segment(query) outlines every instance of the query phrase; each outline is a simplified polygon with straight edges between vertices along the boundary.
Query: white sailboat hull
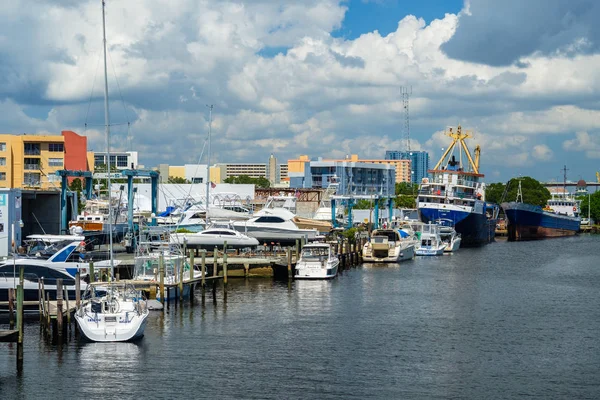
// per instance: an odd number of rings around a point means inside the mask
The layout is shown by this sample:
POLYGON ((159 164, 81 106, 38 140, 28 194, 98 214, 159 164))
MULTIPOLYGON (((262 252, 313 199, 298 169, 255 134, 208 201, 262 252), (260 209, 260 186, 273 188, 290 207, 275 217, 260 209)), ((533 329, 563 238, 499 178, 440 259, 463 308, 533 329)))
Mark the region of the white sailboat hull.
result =
POLYGON ((81 331, 86 338, 95 342, 119 342, 135 340, 143 336, 145 327, 147 322, 148 312, 143 313, 138 315, 134 312, 121 312, 114 314, 97 314, 99 315, 84 313, 83 315, 75 314, 76 320, 81 331))

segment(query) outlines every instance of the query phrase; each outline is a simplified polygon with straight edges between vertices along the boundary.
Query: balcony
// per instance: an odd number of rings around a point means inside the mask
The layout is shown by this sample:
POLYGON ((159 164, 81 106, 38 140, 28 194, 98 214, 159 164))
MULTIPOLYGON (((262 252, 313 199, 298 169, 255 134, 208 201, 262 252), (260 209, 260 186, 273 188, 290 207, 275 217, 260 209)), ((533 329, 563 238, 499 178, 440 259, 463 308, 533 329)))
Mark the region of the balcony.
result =
POLYGON ((40 170, 40 164, 38 163, 26 163, 28 164, 24 164, 24 170, 40 170))

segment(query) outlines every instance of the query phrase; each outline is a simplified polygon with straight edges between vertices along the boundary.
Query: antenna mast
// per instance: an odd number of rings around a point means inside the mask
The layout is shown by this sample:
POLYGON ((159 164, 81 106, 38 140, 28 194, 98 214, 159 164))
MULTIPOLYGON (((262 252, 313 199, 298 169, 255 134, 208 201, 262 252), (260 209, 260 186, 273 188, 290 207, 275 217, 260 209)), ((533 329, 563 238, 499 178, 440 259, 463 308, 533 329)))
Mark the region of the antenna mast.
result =
POLYGON ((563 170, 563 198, 566 199, 567 197, 566 182, 567 184, 567 170, 566 165, 564 165, 563 170))
POLYGON ((409 99, 412 94, 412 86, 408 87, 402 86, 401 89, 401 93, 404 112, 404 125, 403 130, 406 149, 407 153, 411 151, 410 146, 410 133, 409 110, 409 99))

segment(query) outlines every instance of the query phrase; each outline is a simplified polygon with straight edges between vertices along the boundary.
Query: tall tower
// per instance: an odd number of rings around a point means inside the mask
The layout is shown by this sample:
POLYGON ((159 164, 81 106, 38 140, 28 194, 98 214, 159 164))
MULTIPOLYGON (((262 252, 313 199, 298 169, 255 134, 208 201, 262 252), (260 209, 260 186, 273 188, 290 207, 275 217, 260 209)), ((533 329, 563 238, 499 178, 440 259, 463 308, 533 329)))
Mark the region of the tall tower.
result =
POLYGON ((271 184, 272 185, 278 183, 279 183, 277 160, 275 156, 271 153, 267 167, 267 178, 271 184))
POLYGON ((408 87, 402 86, 401 89, 401 93, 404 112, 404 118, 403 135, 405 142, 405 151, 409 152, 411 151, 410 146, 410 134, 409 111, 409 99, 412 94, 412 86, 408 87))

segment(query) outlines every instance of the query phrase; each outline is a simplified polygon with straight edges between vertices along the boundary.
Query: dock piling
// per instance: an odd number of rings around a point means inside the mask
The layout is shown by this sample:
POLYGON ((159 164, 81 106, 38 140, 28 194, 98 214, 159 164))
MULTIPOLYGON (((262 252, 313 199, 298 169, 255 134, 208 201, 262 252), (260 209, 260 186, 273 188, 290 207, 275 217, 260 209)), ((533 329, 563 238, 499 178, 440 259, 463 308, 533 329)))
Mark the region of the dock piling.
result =
POLYGON ((213 276, 215 276, 215 278, 218 274, 218 249, 215 245, 213 255, 214 255, 213 272, 213 276))
POLYGON ((159 256, 159 288, 160 300, 163 305, 164 305, 165 301, 165 293, 164 288, 165 290, 164 281, 164 255, 161 253, 159 256))
POLYGON ((292 269, 292 248, 288 248, 287 251, 287 266, 288 276, 288 280, 291 280, 293 276, 292 269))
POLYGON ((9 325, 11 330, 14 329, 15 322, 14 315, 14 311, 15 293, 15 289, 13 288, 9 288, 8 291, 8 299, 9 321, 9 325))
POLYGON ((89 266, 89 274, 90 280, 89 278, 90 283, 94 282, 95 281, 94 268, 94 262, 92 261, 90 261, 89 266))
POLYGON ((56 285, 57 313, 56 319, 57 323, 57 333, 59 337, 62 337, 63 329, 63 279, 59 277, 56 281, 56 285))
POLYGON ((224 241, 223 252, 223 282, 226 290, 227 284, 227 241, 224 241))
POLYGON ((76 308, 79 309, 80 305, 81 294, 80 291, 80 274, 79 270, 76 274, 75 285, 75 289, 76 293, 75 294, 76 308))
POLYGON ((23 349, 24 327, 24 323, 23 319, 24 315, 23 304, 24 298, 23 275, 23 267, 21 267, 20 279, 20 283, 17 288, 17 325, 18 329, 17 354, 17 370, 21 371, 23 367, 23 349))

